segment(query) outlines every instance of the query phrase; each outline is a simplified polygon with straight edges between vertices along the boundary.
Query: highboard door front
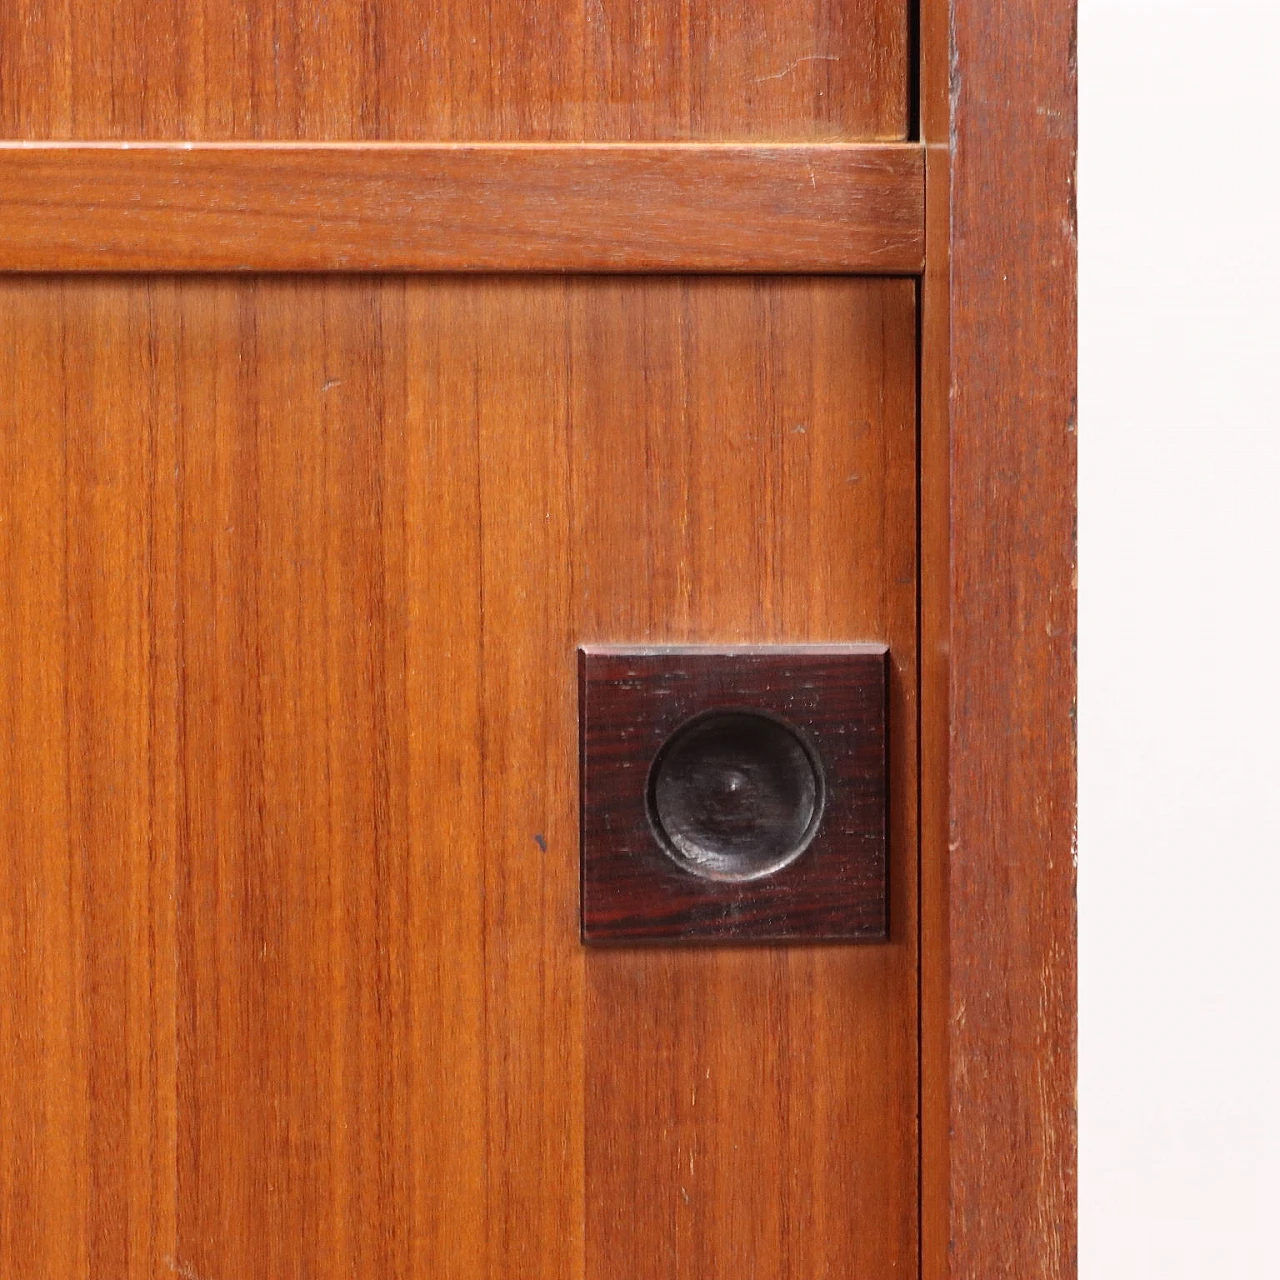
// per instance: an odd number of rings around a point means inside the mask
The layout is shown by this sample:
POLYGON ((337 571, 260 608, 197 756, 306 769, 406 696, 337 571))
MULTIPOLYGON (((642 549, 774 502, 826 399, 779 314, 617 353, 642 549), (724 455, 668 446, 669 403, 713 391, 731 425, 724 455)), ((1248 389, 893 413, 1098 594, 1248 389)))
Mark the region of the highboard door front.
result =
POLYGON ((574 0, 272 0, 83 0, 73 11, 32 1, 0 11, 0 630, 0 1275, 27 1280, 471 1280, 905 1280, 919 1274, 917 315, 924 219, 909 0, 574 0))

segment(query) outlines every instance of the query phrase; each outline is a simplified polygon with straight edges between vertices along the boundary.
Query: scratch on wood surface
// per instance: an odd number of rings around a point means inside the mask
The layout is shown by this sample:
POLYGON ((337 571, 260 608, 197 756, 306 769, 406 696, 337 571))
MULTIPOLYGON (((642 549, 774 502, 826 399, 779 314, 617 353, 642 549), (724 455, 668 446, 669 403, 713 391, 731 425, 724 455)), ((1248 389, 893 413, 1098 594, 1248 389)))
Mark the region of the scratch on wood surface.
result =
POLYGON ((166 1255, 163 1260, 168 1269, 183 1280, 208 1280, 192 1264, 180 1261, 171 1255, 166 1255))
POLYGON ((815 54, 805 55, 797 58, 788 66, 779 72, 757 77, 754 82, 758 83, 785 78, 793 72, 803 63, 815 61, 840 61, 839 55, 815 54))

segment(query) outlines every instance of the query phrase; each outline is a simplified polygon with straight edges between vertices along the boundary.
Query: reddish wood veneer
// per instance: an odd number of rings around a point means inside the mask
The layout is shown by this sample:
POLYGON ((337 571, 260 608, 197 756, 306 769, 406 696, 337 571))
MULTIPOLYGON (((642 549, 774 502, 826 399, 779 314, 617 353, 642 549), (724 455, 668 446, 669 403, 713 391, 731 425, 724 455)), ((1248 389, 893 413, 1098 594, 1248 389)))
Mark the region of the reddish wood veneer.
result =
POLYGON ((922 263, 923 175, 921 150, 913 145, 562 144, 0 144, 0 271, 503 271, 632 272, 675 271, 913 273, 922 263))

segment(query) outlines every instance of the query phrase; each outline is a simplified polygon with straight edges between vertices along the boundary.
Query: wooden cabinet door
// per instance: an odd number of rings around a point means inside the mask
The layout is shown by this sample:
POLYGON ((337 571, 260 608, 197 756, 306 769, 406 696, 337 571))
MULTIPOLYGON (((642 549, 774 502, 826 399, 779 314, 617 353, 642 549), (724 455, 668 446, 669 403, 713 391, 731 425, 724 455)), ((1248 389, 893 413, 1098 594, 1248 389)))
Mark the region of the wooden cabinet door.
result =
POLYGON ((917 307, 922 195, 911 122, 908 1, 463 2, 84 0, 73 16, 36 1, 0 13, 0 132, 38 147, 4 147, 3 278, 0 299, 0 1274, 12 1277, 366 1280, 807 1280, 918 1275, 917 748, 917 307), (872 944, 584 947, 579 938, 577 646, 881 642, 889 647, 889 940, 872 944))

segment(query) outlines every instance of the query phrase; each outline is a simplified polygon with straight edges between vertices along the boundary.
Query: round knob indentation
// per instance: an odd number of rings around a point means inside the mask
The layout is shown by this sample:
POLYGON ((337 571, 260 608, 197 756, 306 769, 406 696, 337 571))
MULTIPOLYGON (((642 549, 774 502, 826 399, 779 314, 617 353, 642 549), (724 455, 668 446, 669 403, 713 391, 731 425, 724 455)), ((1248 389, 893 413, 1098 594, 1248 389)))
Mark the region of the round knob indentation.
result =
POLYGON ((824 800, 823 775, 816 755, 795 729, 770 715, 753 711, 727 710, 707 713, 679 727, 661 748, 650 771, 648 802, 650 822, 663 849, 685 870, 708 879, 736 881, 754 880, 776 872, 799 857, 813 839, 821 819, 824 800))

